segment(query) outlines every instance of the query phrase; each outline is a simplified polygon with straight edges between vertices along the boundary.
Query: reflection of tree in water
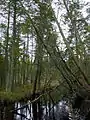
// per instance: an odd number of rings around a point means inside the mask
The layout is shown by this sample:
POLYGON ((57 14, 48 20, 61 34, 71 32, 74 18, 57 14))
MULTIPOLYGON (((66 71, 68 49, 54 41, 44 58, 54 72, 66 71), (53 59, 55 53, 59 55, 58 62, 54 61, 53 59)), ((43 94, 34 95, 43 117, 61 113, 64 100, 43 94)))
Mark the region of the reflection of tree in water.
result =
MULTIPOLYGON (((47 105, 41 105, 41 112, 40 112, 37 110, 37 120, 90 120, 90 112, 88 112, 84 114, 80 114, 80 109, 75 108, 74 109, 72 105, 67 103, 68 102, 61 100, 63 101, 58 102, 58 103, 53 105, 52 102, 50 105, 46 104, 47 105), (38 115, 41 114, 41 115, 40 119, 38 115)), ((17 113, 20 113, 15 116, 15 120, 27 120, 25 119, 30 120, 34 120, 33 116, 32 105, 31 103, 31 105, 25 104, 27 105, 23 105, 21 108, 21 109, 17 109, 17 113)), ((18 103, 18 108, 23 104, 20 105, 20 103, 18 103)))
MULTIPOLYGON (((43 116, 42 117, 41 119, 39 119, 37 115, 37 119, 40 120, 69 120, 69 108, 66 102, 64 101, 62 101, 57 104, 53 106, 52 104, 50 109, 48 105, 46 106, 42 106, 41 105, 42 111, 42 113, 39 113, 43 116), (47 111, 46 113, 46 108, 47 107, 47 111), (49 112, 50 110, 50 114, 49 112)), ((28 107, 32 110, 29 111, 27 108, 21 109, 23 110, 19 110, 16 112, 21 113, 15 116, 15 120, 27 120, 25 119, 29 120, 33 120, 32 107, 33 106, 29 107, 31 106, 28 107), (19 115, 22 114, 21 116, 19 115)), ((20 106, 18 103, 18 108, 20 106)))
POLYGON ((59 102, 56 106, 55 104, 54 109, 53 107, 50 113, 50 117, 49 115, 48 120, 69 120, 69 107, 67 105, 66 101, 63 101, 59 102))

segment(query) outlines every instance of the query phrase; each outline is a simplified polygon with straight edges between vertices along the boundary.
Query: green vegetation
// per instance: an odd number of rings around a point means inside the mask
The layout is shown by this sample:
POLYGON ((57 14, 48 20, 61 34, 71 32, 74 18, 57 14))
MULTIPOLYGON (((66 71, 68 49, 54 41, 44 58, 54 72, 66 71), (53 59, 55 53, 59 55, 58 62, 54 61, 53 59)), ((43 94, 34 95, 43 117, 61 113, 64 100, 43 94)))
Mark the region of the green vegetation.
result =
MULTIPOLYGON (((59 99, 58 97, 68 94, 70 92, 76 92, 80 89, 85 91, 90 90, 89 86, 90 84, 90 77, 89 73, 90 69, 90 49, 89 51, 90 43, 90 32, 89 17, 90 13, 88 11, 86 19, 83 15, 81 11, 84 6, 84 3, 82 4, 76 0, 68 3, 68 0, 63 0, 59 3, 54 4, 54 1, 50 1, 46 2, 45 1, 41 2, 39 0, 27 1, 26 0, 20 1, 13 0, 7 1, 6 0, 0 3, 2 13, 0 16, 7 22, 0 21, 0 28, 1 32, 0 43, 0 99, 3 100, 18 101, 22 99, 30 99, 31 96, 38 92, 43 91, 45 92, 56 86, 60 86, 58 90, 56 89, 52 95, 57 93, 55 99, 59 99), (56 10, 59 12, 65 10, 57 16, 55 12, 56 10), (59 6, 54 11, 53 5, 59 6)), ((88 8, 88 3, 87 6, 88 8)))

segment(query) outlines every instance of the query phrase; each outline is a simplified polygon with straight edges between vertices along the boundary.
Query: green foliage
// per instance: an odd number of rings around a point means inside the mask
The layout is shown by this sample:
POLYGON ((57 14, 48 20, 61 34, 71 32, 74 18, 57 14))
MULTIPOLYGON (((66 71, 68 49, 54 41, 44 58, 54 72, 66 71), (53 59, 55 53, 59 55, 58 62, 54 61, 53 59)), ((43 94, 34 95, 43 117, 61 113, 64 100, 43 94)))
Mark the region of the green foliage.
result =
POLYGON ((90 32, 90 26, 87 26, 85 27, 88 32, 90 32))
MULTIPOLYGON (((67 1, 68 5, 64 3, 58 4, 61 9, 65 8, 67 12, 61 14, 61 24, 66 25, 68 33, 64 30, 67 35, 64 35, 64 31, 61 39, 61 38, 54 27, 54 24, 56 20, 51 6, 50 1, 46 2, 40 2, 39 0, 27 1, 17 1, 19 2, 13 1, 6 2, 4 7, 7 8, 7 11, 4 11, 6 15, 5 20, 7 20, 7 23, 0 23, 0 30, 4 31, 1 39, 0 48, 0 95, 1 99, 6 99, 14 101, 17 101, 21 99, 29 97, 33 92, 39 92, 43 90, 49 91, 51 87, 56 86, 63 82, 69 84, 73 89, 77 87, 76 81, 81 81, 81 83, 85 83, 84 75, 89 76, 87 71, 89 71, 88 58, 89 44, 90 36, 89 38, 90 27, 87 22, 84 18, 80 11, 82 6, 77 2, 68 2, 67 1), (66 46, 64 47, 63 45, 59 46, 62 41, 65 41, 66 46), (64 49, 58 49, 61 47, 64 49)), ((68 92, 67 88, 66 88, 61 85, 59 90, 52 91, 52 98, 54 95, 54 100, 56 101, 60 99, 60 96, 66 95, 68 92)), ((62 1, 66 2, 65 0, 62 1)))
POLYGON ((2 23, 0 24, 0 28, 4 28, 3 29, 5 28, 6 30, 6 25, 2 23))
POLYGON ((8 92, 1 90, 0 93, 0 97, 2 100, 13 101, 19 101, 26 98, 26 99, 32 95, 32 89, 31 85, 22 85, 17 87, 12 91, 14 92, 8 92))
POLYGON ((57 103, 58 103, 58 101, 62 100, 62 98, 66 97, 64 98, 68 97, 68 95, 70 91, 64 87, 62 86, 59 87, 59 88, 52 92, 51 91, 51 95, 52 97, 54 102, 57 103))
POLYGON ((25 22, 26 23, 23 23, 19 24, 21 31, 22 34, 29 34, 31 27, 30 29, 31 25, 30 20, 27 18, 25 22))

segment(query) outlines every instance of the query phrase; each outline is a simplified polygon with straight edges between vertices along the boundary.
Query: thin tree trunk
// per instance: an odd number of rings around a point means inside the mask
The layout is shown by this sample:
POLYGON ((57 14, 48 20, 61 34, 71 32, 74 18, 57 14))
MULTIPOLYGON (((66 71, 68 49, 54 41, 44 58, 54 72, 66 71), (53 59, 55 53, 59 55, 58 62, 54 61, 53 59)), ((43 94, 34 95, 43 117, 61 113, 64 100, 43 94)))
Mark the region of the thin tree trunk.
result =
POLYGON ((14 85, 15 71, 15 58, 14 51, 15 47, 16 33, 16 3, 17 5, 16 1, 13 1, 14 8, 13 6, 14 11, 13 22, 13 37, 12 42, 11 55, 11 70, 10 83, 9 88, 10 92, 12 89, 13 91, 14 85))
POLYGON ((8 19, 7 32, 6 44, 5 53, 5 78, 6 76, 5 81, 7 83, 4 83, 4 87, 6 84, 6 90, 7 92, 9 81, 9 68, 8 55, 8 49, 9 35, 9 31, 10 17, 10 3, 9 1, 8 8, 9 8, 8 13, 8 19))

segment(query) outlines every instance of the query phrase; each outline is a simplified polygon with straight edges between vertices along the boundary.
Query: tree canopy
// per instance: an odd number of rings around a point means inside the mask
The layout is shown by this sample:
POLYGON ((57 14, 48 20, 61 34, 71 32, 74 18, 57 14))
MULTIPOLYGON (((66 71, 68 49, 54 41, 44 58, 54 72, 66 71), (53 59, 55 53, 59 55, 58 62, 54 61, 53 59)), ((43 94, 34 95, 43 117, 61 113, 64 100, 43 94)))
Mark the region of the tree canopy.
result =
POLYGON ((70 1, 72 0, 60 0, 56 1, 44 0, 30 0, 32 1, 24 0, 20 1, 20 0, 6 0, 4 1, 0 1, 0 18, 1 16, 0 25, 0 32, 1 36, 0 37, 0 97, 3 99, 20 99, 30 94, 34 94, 38 91, 48 90, 48 88, 54 88, 55 86, 59 86, 59 90, 61 91, 61 95, 70 92, 78 92, 86 91, 90 92, 90 87, 89 89, 90 81, 90 73, 89 75, 90 67, 90 18, 89 20, 90 12, 89 3, 85 3, 78 0, 70 1), (85 17, 83 13, 84 5, 87 8, 85 14, 87 14, 85 17))

